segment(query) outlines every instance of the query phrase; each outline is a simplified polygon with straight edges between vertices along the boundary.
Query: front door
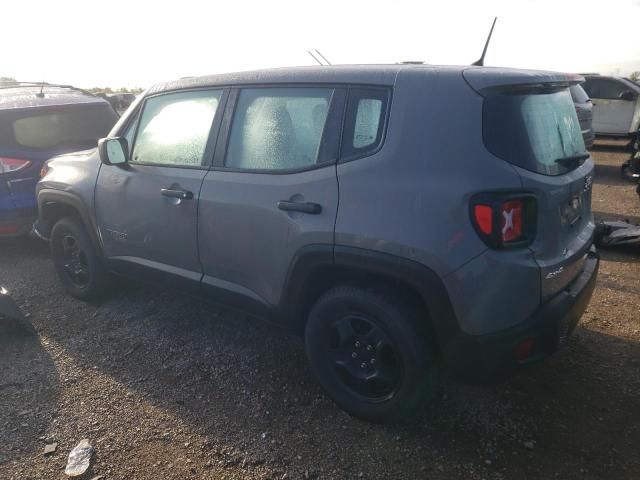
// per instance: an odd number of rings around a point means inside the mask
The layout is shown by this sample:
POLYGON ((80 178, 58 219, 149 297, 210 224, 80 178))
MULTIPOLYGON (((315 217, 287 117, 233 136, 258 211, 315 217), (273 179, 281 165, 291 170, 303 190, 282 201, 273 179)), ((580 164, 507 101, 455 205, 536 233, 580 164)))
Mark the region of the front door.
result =
POLYGON ((234 113, 230 126, 221 131, 219 143, 227 146, 217 150, 213 169, 205 178, 200 199, 199 216, 200 256, 204 269, 203 285, 206 290, 239 294, 248 305, 247 297, 259 306, 278 304, 287 272, 294 257, 301 247, 308 245, 332 246, 338 201, 336 167, 339 127, 345 91, 328 87, 265 87, 244 89, 232 92, 227 110, 234 113))
POLYGON ((113 268, 124 273, 166 274, 167 278, 184 280, 187 285, 198 286, 202 273, 198 257, 197 230, 197 210, 200 189, 213 151, 212 133, 217 130, 216 113, 224 90, 200 90, 160 95, 146 99, 136 122, 123 135, 132 140, 129 162, 123 166, 102 166, 96 188, 96 203, 97 219, 106 257, 113 268))

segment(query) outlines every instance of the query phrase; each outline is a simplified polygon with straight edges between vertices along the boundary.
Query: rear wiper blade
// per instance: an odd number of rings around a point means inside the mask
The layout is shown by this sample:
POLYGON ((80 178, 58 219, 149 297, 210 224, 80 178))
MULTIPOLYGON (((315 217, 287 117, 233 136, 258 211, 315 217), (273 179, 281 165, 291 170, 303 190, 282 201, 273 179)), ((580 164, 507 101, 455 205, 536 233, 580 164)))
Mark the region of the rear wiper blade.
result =
POLYGON ((556 159, 555 162, 564 166, 569 167, 575 165, 579 165, 581 161, 586 160, 591 155, 588 153, 584 153, 582 154, 578 154, 560 158, 556 159))

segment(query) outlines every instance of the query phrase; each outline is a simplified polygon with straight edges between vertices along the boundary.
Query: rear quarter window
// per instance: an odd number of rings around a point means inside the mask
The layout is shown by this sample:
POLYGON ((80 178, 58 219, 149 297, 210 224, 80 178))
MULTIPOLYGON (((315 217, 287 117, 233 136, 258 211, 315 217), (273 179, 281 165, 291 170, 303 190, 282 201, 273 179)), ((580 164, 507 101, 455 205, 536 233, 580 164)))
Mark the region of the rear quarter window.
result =
POLYGON ((506 93, 495 93, 485 97, 483 109, 483 134, 485 145, 489 151, 498 157, 522 168, 546 175, 561 175, 576 167, 557 162, 558 159, 585 153, 586 150, 572 99, 568 89, 558 91, 541 93, 512 94, 506 93))
POLYGON ((352 88, 349 93, 343 138, 341 159, 347 160, 369 155, 378 150, 382 144, 389 103, 389 90, 381 88, 352 88))

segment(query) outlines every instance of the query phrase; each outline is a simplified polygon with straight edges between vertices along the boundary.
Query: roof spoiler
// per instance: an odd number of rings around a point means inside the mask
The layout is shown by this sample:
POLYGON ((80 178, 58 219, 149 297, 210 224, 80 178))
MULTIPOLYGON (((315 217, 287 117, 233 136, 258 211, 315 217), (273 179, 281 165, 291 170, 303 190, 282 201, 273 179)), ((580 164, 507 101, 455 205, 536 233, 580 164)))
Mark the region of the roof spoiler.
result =
POLYGON ((518 93, 548 91, 561 89, 584 82, 584 77, 574 74, 542 71, 509 69, 480 69, 468 68, 463 71, 463 76, 468 84, 477 92, 482 95, 493 93, 518 93))

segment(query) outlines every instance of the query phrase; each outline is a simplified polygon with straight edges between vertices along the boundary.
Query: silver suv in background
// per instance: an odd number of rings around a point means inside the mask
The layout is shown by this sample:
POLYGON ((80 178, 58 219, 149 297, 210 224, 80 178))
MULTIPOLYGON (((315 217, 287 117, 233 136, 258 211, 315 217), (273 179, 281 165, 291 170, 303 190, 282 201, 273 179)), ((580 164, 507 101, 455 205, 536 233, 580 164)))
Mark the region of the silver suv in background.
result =
POLYGON ((585 82, 582 86, 587 94, 593 101, 594 106, 593 121, 593 128, 596 135, 618 137, 625 137, 634 140, 640 127, 640 85, 630 80, 621 77, 585 74, 585 82))
POLYGON ((54 158, 38 186, 39 234, 49 238, 54 265, 66 290, 79 299, 92 300, 106 294, 112 272, 174 285, 205 298, 232 304, 302 334, 311 368, 328 394, 348 413, 377 421, 412 412, 433 389, 433 381, 441 367, 474 382, 498 378, 552 354, 576 326, 592 295, 598 269, 591 205, 593 163, 585 147, 569 88, 584 79, 557 73, 494 68, 411 65, 290 68, 192 78, 156 85, 139 98, 95 150, 54 158))

